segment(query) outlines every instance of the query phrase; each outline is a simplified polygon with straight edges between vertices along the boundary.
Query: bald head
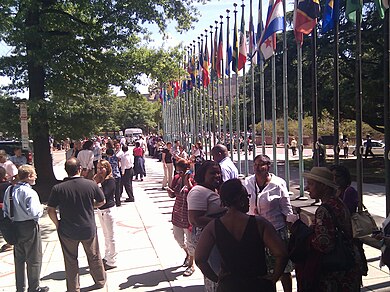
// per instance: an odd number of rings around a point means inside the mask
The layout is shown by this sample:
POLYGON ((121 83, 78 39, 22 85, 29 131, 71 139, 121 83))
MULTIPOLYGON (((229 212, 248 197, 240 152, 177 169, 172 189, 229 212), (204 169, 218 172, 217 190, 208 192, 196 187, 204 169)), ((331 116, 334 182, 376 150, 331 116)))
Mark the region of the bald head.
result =
POLYGON ((72 157, 66 161, 65 164, 65 169, 69 177, 70 176, 74 176, 80 173, 80 171, 81 167, 80 162, 77 158, 73 157, 72 157))
POLYGON ((222 160, 226 157, 228 157, 228 151, 227 147, 221 144, 217 144, 212 148, 211 153, 213 157, 213 160, 219 163, 222 160))

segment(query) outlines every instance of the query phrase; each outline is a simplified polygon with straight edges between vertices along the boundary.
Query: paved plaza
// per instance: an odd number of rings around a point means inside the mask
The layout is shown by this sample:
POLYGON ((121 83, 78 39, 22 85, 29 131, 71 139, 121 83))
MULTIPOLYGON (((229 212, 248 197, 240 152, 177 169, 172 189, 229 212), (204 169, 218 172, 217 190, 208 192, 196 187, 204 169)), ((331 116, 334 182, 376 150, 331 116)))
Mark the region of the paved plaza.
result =
MULTIPOLYGON (((146 291, 180 291, 197 292, 203 291, 203 276, 198 268, 191 277, 181 276, 185 269, 182 265, 186 254, 179 248, 172 235, 171 212, 174 200, 168 197, 167 193, 161 190, 161 184, 163 173, 162 164, 156 160, 146 157, 146 163, 147 175, 143 182, 139 181, 133 181, 135 203, 122 203, 121 207, 117 208, 117 248, 119 252, 118 261, 118 267, 107 272, 107 285, 102 289, 93 291, 108 291, 112 292, 125 290, 146 291)), ((66 290, 64 266, 62 252, 54 226, 46 213, 40 221, 42 230, 44 257, 41 275, 42 279, 41 286, 50 286, 50 291, 61 292, 66 290)), ((379 250, 365 246, 366 255, 369 263, 369 275, 363 278, 364 286, 363 291, 390 291, 390 276, 387 268, 379 269, 379 250)), ((15 291, 14 282, 14 274, 13 255, 11 251, 0 253, 0 291, 15 291)), ((377 206, 384 208, 384 188, 380 186, 372 186, 364 184, 364 190, 368 192, 364 197, 365 204, 373 214, 384 216, 382 209, 378 211, 377 206)), ((79 256, 81 291, 91 291, 92 279, 89 273, 85 253, 80 246, 79 256)), ((61 179, 66 175, 63 166, 64 160, 60 160, 54 166, 57 178, 61 179)), ((104 244, 102 232, 97 219, 99 240, 102 252, 104 244)), ((296 184, 297 178, 293 176, 292 185, 296 184)), ((280 283, 278 283, 278 291, 283 291, 280 283)), ((304 203, 308 205, 313 201, 309 200, 304 203)), ((54 155, 64 155, 60 151, 54 155)), ((0 236, 0 244, 5 243, 0 236)), ((294 283, 294 292, 296 288, 294 283)))

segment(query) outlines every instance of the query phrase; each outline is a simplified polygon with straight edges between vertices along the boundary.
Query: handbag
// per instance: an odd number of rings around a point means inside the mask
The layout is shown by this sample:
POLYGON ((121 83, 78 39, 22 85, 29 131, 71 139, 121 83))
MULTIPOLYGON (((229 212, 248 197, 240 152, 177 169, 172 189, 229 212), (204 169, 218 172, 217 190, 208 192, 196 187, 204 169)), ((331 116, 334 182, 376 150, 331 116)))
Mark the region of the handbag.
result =
POLYGON ((353 245, 349 246, 348 241, 343 231, 340 227, 336 219, 335 215, 333 211, 330 207, 325 204, 322 204, 328 211, 332 217, 333 221, 336 231, 335 245, 333 250, 328 253, 323 255, 322 260, 322 269, 327 272, 344 271, 348 271, 354 266, 355 262, 354 255, 352 251, 353 245))
POLYGON ((364 205, 363 206, 363 210, 355 213, 351 215, 351 220, 353 236, 355 238, 359 238, 367 236, 370 236, 374 231, 378 230, 378 228, 373 218, 364 205))
POLYGON ((12 218, 14 217, 14 208, 12 194, 13 190, 13 186, 11 186, 9 195, 10 217, 6 216, 0 219, 0 229, 4 239, 7 243, 13 245, 17 243, 17 238, 15 224, 12 218))

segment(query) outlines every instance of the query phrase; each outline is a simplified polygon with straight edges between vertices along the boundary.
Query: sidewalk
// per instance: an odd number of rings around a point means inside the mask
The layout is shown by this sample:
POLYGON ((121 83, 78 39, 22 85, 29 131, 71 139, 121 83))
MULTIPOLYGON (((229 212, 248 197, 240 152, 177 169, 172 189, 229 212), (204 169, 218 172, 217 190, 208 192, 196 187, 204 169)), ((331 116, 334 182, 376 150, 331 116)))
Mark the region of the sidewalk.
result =
MULTIPOLYGON (((151 158, 146 158, 147 176, 143 182, 137 181, 133 182, 135 198, 135 203, 123 203, 117 210, 117 231, 118 267, 107 272, 107 284, 105 288, 96 291, 108 291, 112 292, 125 290, 178 292, 180 291, 199 292, 203 291, 203 276, 197 267, 192 277, 182 277, 185 268, 181 267, 184 260, 185 254, 179 247, 172 236, 171 213, 174 200, 169 198, 166 192, 161 190, 161 184, 163 172, 161 163, 151 158)), ((66 291, 65 276, 62 252, 54 226, 46 214, 40 221, 42 231, 44 256, 41 275, 42 279, 41 286, 50 286, 50 291, 66 291)), ((369 247, 365 248, 369 264, 369 275, 364 278, 364 287, 361 291, 390 291, 389 275, 385 267, 382 271, 378 267, 378 261, 379 251, 369 247)), ((0 291, 14 292, 14 275, 13 256, 12 252, 0 253, 0 291)), ((94 283, 89 273, 88 266, 84 252, 80 246, 79 258, 81 291, 91 291, 89 287, 94 283)), ((65 176, 62 162, 55 165, 55 173, 59 179, 65 176)), ((97 220, 101 251, 104 251, 104 243, 101 229, 97 220)), ((277 291, 283 291, 279 281, 277 291)), ((293 279, 294 291, 296 291, 295 279, 293 279)), ((4 243, 0 236, 0 244, 4 243)))

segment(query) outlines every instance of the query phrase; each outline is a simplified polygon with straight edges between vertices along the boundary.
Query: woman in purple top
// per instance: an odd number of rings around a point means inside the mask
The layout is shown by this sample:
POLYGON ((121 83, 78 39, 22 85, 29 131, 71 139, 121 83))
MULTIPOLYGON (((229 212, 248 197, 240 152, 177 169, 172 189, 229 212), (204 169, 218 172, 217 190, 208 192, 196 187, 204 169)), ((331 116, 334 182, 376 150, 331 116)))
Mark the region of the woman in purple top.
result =
POLYGON ((351 185, 351 178, 349 170, 345 167, 341 165, 333 165, 329 168, 332 172, 334 177, 334 181, 338 186, 336 194, 344 203, 347 207, 350 213, 351 214, 355 213, 357 209, 358 205, 358 194, 356 190, 351 185))

